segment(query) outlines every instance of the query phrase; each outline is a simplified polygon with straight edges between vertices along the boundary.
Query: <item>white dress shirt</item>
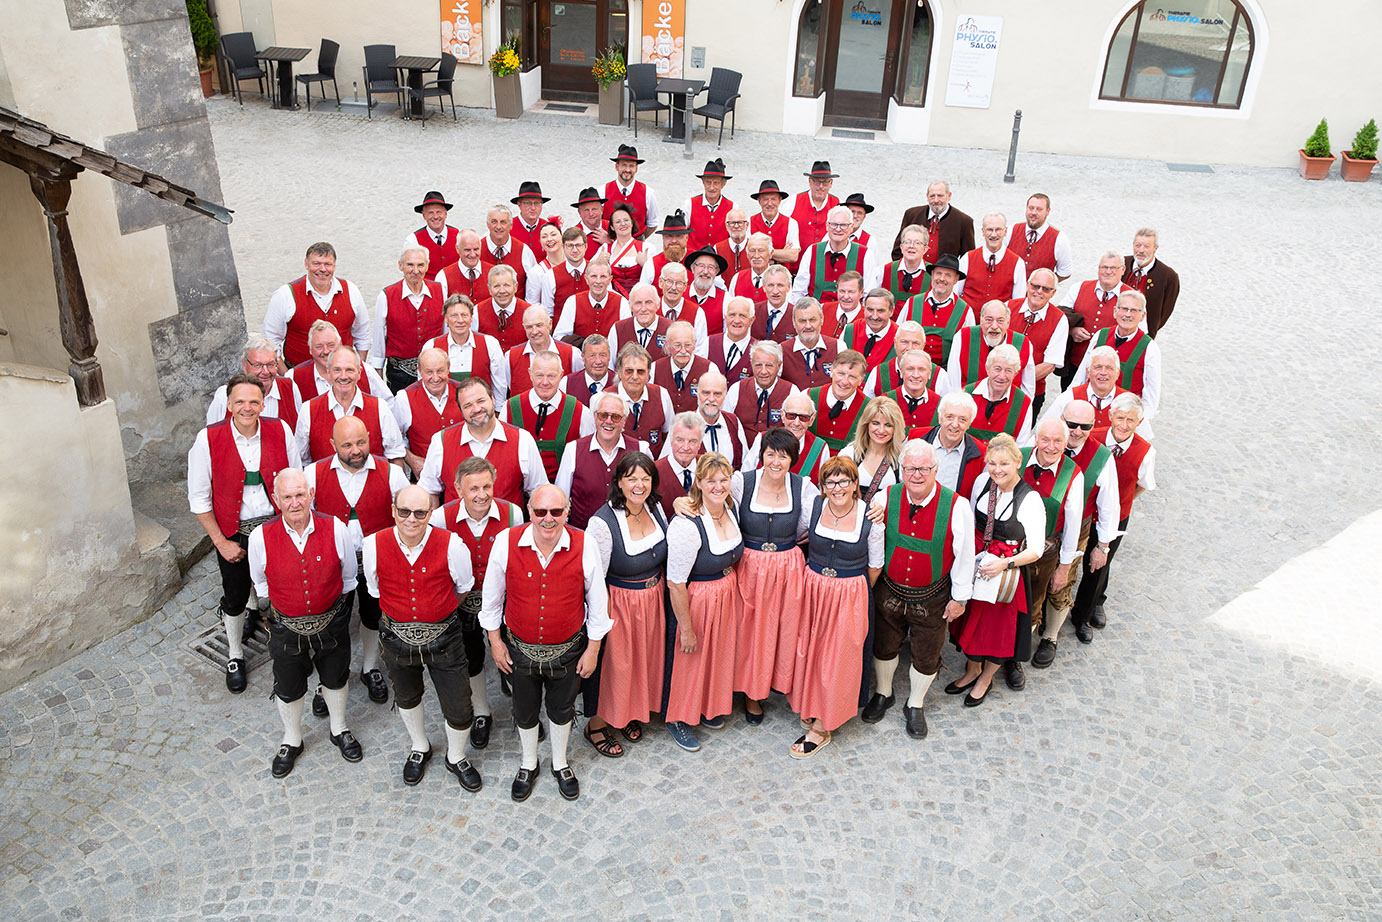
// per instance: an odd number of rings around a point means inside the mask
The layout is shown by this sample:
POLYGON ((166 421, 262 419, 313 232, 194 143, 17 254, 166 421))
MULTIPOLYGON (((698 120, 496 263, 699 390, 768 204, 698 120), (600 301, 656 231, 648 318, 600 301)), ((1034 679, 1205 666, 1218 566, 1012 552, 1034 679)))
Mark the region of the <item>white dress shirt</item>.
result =
MULTIPOLYGON (((371 351, 371 323, 369 314, 358 289, 353 283, 333 276, 331 287, 325 295, 318 294, 309 281, 305 287, 321 310, 321 317, 312 319, 324 319, 336 295, 344 287, 354 312, 354 318, 350 331, 338 331, 343 335, 350 332, 356 351, 371 351)), ((290 284, 284 284, 273 293, 267 306, 262 331, 265 337, 274 344, 281 355, 288 324, 296 312, 296 304, 290 284)))
MULTIPOLYGON (((344 524, 334 517, 328 517, 333 524, 333 536, 336 551, 341 564, 342 595, 357 588, 358 572, 355 550, 356 546, 351 539, 344 524)), ((258 598, 268 600, 270 595, 266 571, 267 557, 263 532, 264 524, 253 529, 248 538, 247 555, 251 578, 258 598)), ((315 529, 315 515, 309 518, 306 529, 300 534, 284 522, 285 530, 299 552, 303 552, 307 541, 315 529)))
MULTIPOLYGON (((401 434, 406 441, 407 435, 412 423, 412 412, 411 403, 405 393, 402 397, 394 402, 393 412, 401 434)), ((440 397, 434 397, 424 386, 419 388, 425 397, 439 414, 445 415, 449 404, 454 402, 449 389, 444 389, 440 397)))
MULTIPOLYGON (((577 310, 576 305, 576 294, 568 297, 560 309, 552 335, 556 339, 564 341, 569 337, 573 336, 577 310)), ((598 305, 608 305, 617 309, 616 322, 629 318, 632 314, 627 300, 611 287, 603 299, 596 301, 591 293, 592 308, 598 305)), ((612 352, 612 356, 617 354, 612 352)))
MULTIPOLYGON (((756 413, 758 398, 764 390, 753 377, 740 381, 732 382, 721 405, 722 411, 734 414, 742 419, 743 415, 756 413), (741 394, 747 401, 741 413, 738 403, 741 394)), ((780 383, 788 383, 788 390, 778 408, 790 397, 803 392, 780 376, 766 389, 769 394, 780 383)))
MULTIPOLYGON (((1155 455, 1155 447, 1149 445, 1147 452, 1139 466, 1137 478, 1137 486, 1147 491, 1156 490, 1156 485, 1154 473, 1155 455)), ((1131 444, 1131 438, 1121 442, 1117 441, 1110 429, 1105 445, 1112 451, 1116 449, 1126 450, 1131 444)))
MULTIPOLYGON (((394 414, 386 401, 380 399, 378 415, 383 452, 386 459, 392 460, 404 458, 407 449, 394 414)), ((316 399, 324 398, 335 419, 339 419, 364 406, 364 392, 356 387, 349 407, 343 407, 337 399, 333 391, 329 389, 316 399)), ((311 410, 304 410, 299 416, 296 432, 297 449, 304 463, 310 462, 309 443, 311 428, 311 410)))
MULTIPOLYGON (((1073 270, 1072 252, 1069 235, 1061 231, 1056 238, 1054 246, 1055 272, 1059 279, 1069 278, 1073 270)), ((1040 242, 1051 228, 1049 222, 1045 222, 1037 230, 1037 241, 1040 242)), ((1024 223, 1020 228, 1021 242, 1024 247, 1030 227, 1024 223)))
MULTIPOLYGON (((599 641, 607 634, 613 624, 609 614, 605 570, 597 547, 593 541, 584 541, 582 555, 585 597, 585 627, 590 640, 599 641)), ((481 627, 487 631, 498 629, 503 622, 507 591, 506 573, 509 554, 509 541, 501 537, 493 542, 483 586, 483 600, 479 618, 481 627)), ((569 552, 572 545, 569 529, 564 529, 555 549, 549 556, 536 549, 532 525, 525 525, 518 541, 519 547, 534 548, 540 565, 545 570, 557 553, 569 552)))
MULTIPOLYGON (((535 440, 526 430, 518 429, 518 458, 525 492, 531 493, 537 487, 549 483, 542 459, 535 440)), ((442 470, 442 430, 435 434, 430 442, 418 484, 431 495, 444 495, 444 488, 441 480, 442 470)), ((461 444, 470 444, 472 455, 486 457, 495 440, 508 441, 508 431, 495 419, 489 439, 481 441, 473 435, 468 424, 462 424, 459 428, 461 444)))
MULTIPOLYGON (((1082 522, 1084 507, 1084 475, 1077 467, 1066 494, 1060 542, 1060 552, 1059 563, 1064 566, 1074 561, 1078 554, 1078 543, 1082 522)), ((1041 468, 1034 449, 1030 454, 1026 467, 1038 467, 1045 471, 1045 475, 1054 479, 1064 455, 1059 458, 1054 468, 1041 468)))
POLYGON ((507 396, 509 382, 506 353, 498 340, 488 334, 478 333, 472 328, 466 341, 461 344, 457 344, 448 330, 445 340, 449 363, 449 373, 473 373, 473 359, 478 342, 482 341, 486 348, 494 400, 497 404, 502 402, 507 396))
MULTIPOLYGON (((374 316, 372 326, 372 342, 378 343, 378 348, 371 351, 368 363, 376 369, 383 369, 385 365, 385 345, 387 341, 387 316, 388 300, 385 291, 381 289, 376 299, 374 316)), ((431 295, 424 281, 421 292, 415 293, 410 290, 405 280, 402 286, 403 296, 412 303, 413 307, 420 310, 424 301, 431 295)), ((444 293, 437 305, 438 313, 445 298, 444 293)))
MULTIPOLYGON (((705 311, 694 302, 684 296, 676 306, 677 319, 682 321, 688 308, 695 312, 695 320, 691 321, 693 328, 693 335, 696 342, 700 342, 708 339, 708 332, 705 311)), ((672 307, 664 299, 659 305, 659 314, 664 317, 668 317, 672 307)))
MULTIPOLYGON (((462 503, 457 520, 458 524, 466 525, 474 537, 481 537, 491 520, 500 521, 499 504, 492 501, 485 514, 478 520, 472 519, 462 503)), ((445 511, 438 505, 429 518, 429 524, 438 528, 446 528, 445 511)), ((510 527, 523 524, 521 509, 515 504, 510 504, 510 512, 506 525, 510 527)))
MULTIPOLYGON (((487 278, 488 268, 482 263, 478 261, 474 267, 469 267, 459 261, 454 264, 461 275, 469 278, 473 281, 483 278, 487 278)), ((450 294, 445 269, 439 269, 433 275, 431 280, 440 285, 443 303, 450 294)))
MULTIPOLYGON (((815 246, 802 250, 798 270, 790 291, 789 300, 794 303, 801 298, 809 295, 813 297, 812 286, 814 279, 814 262, 816 251, 815 246)), ((863 289, 865 293, 880 285, 884 269, 875 247, 863 248, 863 258, 858 268, 863 276, 863 289)), ((848 242, 841 253, 846 256, 850 247, 848 242)), ((832 250, 827 237, 825 241, 827 251, 832 250)))

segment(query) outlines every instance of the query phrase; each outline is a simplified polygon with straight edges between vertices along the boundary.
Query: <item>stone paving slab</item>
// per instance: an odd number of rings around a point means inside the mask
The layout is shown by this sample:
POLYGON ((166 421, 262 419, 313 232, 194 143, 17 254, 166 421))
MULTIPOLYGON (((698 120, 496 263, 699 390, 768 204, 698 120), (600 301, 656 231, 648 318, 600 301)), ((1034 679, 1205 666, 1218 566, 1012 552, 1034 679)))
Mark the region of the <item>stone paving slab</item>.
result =
MULTIPOLYGON (((815 760, 794 762, 785 751, 800 729, 778 699, 763 726, 704 731, 701 753, 683 754, 658 727, 620 761, 601 758, 578 737, 570 744, 583 798, 568 805, 545 773, 527 804, 513 805, 506 791, 519 755, 506 701, 490 683, 497 716, 492 745, 475 759, 486 788, 466 796, 436 759, 422 785, 406 789, 399 778, 407 737, 396 716, 351 683, 350 723, 366 750, 362 764, 341 762, 321 721, 307 717, 306 752, 291 777, 272 780, 268 766, 281 732, 263 669, 239 698, 180 644, 217 619, 215 562, 197 563, 182 590, 153 618, 0 697, 0 903, 25 919, 538 918, 693 919, 1377 919, 1382 913, 1378 740, 1382 674, 1357 648, 1376 643, 1378 497, 1380 320, 1366 298, 1382 233, 1382 184, 1303 183, 1289 170, 1219 169, 1214 175, 1171 173, 1160 163, 1020 155, 1017 185, 1002 185, 1003 154, 740 133, 724 147, 732 199, 769 174, 790 188, 811 159, 831 159, 841 192, 861 191, 880 207, 867 226, 886 235, 932 177, 950 178, 958 206, 976 215, 997 206, 1017 218, 1028 190, 1052 194, 1056 223, 1073 236, 1078 278, 1089 277, 1102 249, 1124 250, 1137 225, 1160 228, 1163 258, 1180 272, 1185 293, 1165 334, 1167 393, 1157 428, 1160 490, 1141 499, 1110 590, 1110 625, 1087 648, 1066 636, 1055 665, 973 711, 935 690, 928 698, 929 740, 907 740, 898 708, 874 728, 851 722, 815 760)), ((513 124, 470 110, 456 124, 281 112, 213 100, 209 108, 250 328, 257 328, 272 288, 299 273, 306 243, 326 237, 341 249, 341 271, 371 298, 393 275, 396 244, 417 224, 410 205, 429 187, 448 192, 462 226, 533 177, 558 201, 611 175, 607 158, 628 133, 569 116, 529 113, 513 124)), ((709 144, 690 163, 649 131, 638 142, 664 206, 693 190, 709 144)), ((431 694, 425 703, 434 746, 444 745, 431 694)), ((961 668, 948 650, 941 682, 961 668)))

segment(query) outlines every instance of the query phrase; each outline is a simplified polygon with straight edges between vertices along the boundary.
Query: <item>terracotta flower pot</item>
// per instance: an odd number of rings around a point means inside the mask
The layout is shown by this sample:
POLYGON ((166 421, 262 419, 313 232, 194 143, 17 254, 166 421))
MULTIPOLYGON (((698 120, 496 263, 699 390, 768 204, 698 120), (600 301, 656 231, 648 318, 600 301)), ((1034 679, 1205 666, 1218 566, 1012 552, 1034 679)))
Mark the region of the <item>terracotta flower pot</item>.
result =
POLYGON ((521 88, 518 73, 501 76, 494 76, 494 90, 496 114, 498 118, 518 119, 524 111, 521 88))
POLYGON ((1325 157, 1314 157, 1307 155, 1302 148, 1299 152, 1300 156, 1299 175, 1303 178, 1309 180, 1323 180, 1329 172, 1332 165, 1336 158, 1332 155, 1325 157))
POLYGON ((599 90, 599 124, 620 126, 624 120, 624 86, 622 81, 610 85, 599 90))
POLYGON ((1354 159, 1349 151, 1343 151, 1340 166, 1342 178, 1346 181, 1353 182, 1368 182, 1373 169, 1377 163, 1377 159, 1354 159))
POLYGON ((204 98, 210 98, 214 93, 212 82, 212 68, 208 68, 199 71, 201 86, 204 98))

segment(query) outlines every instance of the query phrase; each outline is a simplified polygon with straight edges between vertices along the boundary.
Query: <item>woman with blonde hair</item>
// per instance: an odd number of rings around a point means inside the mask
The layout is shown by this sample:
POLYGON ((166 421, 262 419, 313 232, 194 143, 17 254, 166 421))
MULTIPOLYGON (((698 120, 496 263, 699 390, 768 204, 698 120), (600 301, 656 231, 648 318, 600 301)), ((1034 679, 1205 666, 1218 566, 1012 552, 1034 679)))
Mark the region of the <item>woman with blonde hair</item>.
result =
POLYGON ((876 494, 899 482, 898 465, 902 448, 907 438, 907 427, 899 406, 893 398, 884 396, 872 399, 861 412, 853 441, 840 452, 840 457, 850 458, 857 465, 863 500, 866 507, 876 494))

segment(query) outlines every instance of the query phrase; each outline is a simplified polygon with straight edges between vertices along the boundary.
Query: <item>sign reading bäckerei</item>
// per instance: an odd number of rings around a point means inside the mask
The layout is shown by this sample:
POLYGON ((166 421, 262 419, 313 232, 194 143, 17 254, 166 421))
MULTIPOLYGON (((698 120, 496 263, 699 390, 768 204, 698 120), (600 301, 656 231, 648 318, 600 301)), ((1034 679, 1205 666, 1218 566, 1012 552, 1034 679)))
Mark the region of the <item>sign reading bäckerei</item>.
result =
POLYGON ((957 22, 951 57, 945 101, 948 106, 979 108, 986 108, 990 105, 1003 18, 992 16, 964 16, 957 22))
POLYGON ((655 64, 657 76, 679 78, 683 76, 684 30, 685 0, 644 0, 642 7, 642 62, 655 64))

